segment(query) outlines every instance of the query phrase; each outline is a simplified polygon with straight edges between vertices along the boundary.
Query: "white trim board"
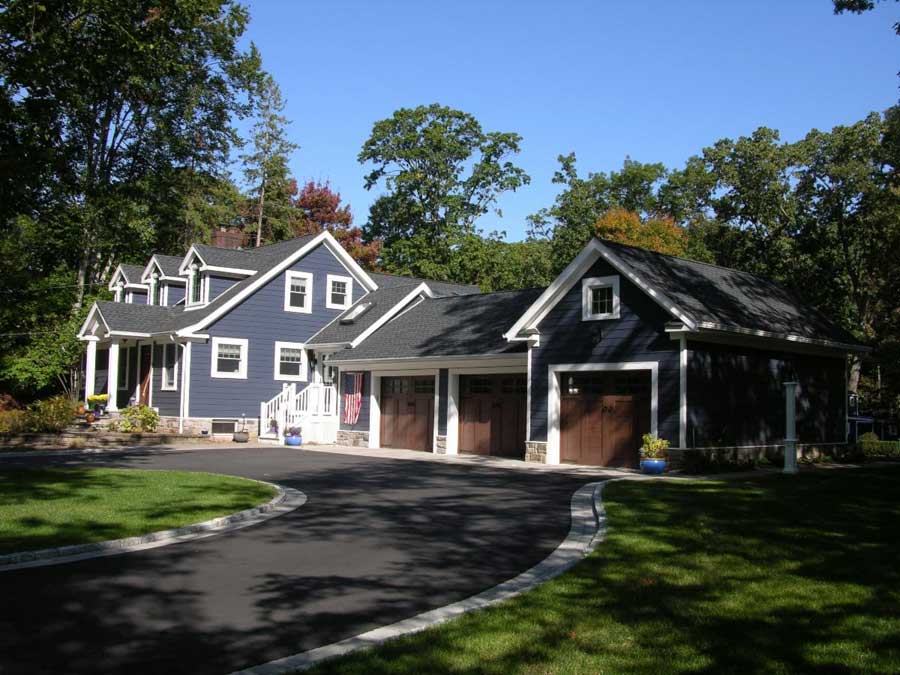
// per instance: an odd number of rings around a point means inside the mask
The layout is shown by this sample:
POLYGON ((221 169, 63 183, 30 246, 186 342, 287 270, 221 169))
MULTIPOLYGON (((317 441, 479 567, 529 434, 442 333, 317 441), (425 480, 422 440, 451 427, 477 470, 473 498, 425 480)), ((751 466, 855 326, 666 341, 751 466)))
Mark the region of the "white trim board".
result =
POLYGON ((353 297, 354 286, 352 277, 328 273, 326 276, 326 293, 325 297, 326 303, 326 309, 336 309, 344 311, 348 309, 354 304, 353 297), (332 301, 332 285, 336 282, 345 284, 344 300, 344 304, 337 304, 332 301))
POLYGON ((311 314, 313 306, 314 276, 312 273, 293 270, 286 270, 284 277, 284 296, 283 308, 285 312, 311 314), (305 280, 304 297, 304 307, 295 307, 290 304, 291 288, 292 282, 295 278, 305 280))
POLYGON ((654 361, 634 362, 599 363, 553 364, 548 367, 547 434, 547 464, 560 464, 560 387, 559 374, 563 372, 585 372, 635 370, 651 370, 651 432, 654 436, 658 436, 658 419, 659 361, 654 361))
POLYGON ((213 337, 211 341, 210 368, 210 377, 217 379, 247 379, 247 375, 249 355, 249 341, 245 338, 217 337, 213 337), (238 369, 235 373, 225 372, 219 372, 217 367, 218 355, 217 349, 220 344, 239 345, 241 356, 238 369))

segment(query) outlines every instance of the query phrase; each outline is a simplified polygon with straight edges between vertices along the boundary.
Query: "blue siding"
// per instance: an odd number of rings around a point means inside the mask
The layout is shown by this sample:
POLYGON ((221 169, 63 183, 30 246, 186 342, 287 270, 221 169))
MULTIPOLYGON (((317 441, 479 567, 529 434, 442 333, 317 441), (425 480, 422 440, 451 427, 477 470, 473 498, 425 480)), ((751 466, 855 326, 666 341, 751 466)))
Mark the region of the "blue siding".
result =
MULTIPOLYGON (((190 402, 190 415, 200 417, 238 417, 245 414, 250 418, 258 417, 259 402, 271 399, 281 388, 282 383, 274 378, 274 342, 279 341, 305 342, 339 314, 341 310, 326 309, 325 302, 327 274, 347 274, 346 269, 325 246, 319 246, 288 269, 313 273, 313 311, 309 314, 284 312, 285 273, 280 274, 205 331, 212 336, 249 339, 247 380, 211 378, 210 373, 211 340, 205 343, 195 343, 192 347, 190 402)), ((353 283, 353 300, 357 299, 363 291, 359 284, 353 283)))
POLYGON ((449 387, 449 370, 443 367, 439 372, 438 395, 439 395, 438 406, 438 426, 437 435, 446 436, 447 432, 448 399, 449 387))
POLYGON ((229 288, 239 281, 238 279, 217 276, 210 274, 208 276, 207 274, 209 287, 209 301, 211 302, 229 288))
POLYGON ((785 434, 785 393, 783 383, 790 380, 798 381, 797 427, 800 440, 805 443, 845 442, 845 362, 843 357, 830 358, 757 350, 748 348, 688 342, 688 416, 687 447, 781 444, 785 434))
POLYGON ((187 285, 181 284, 166 283, 168 298, 168 305, 172 306, 184 299, 186 286, 187 285))
POLYGON ((343 396, 346 384, 344 380, 344 376, 349 373, 340 372, 339 406, 338 410, 340 422, 340 429, 347 431, 369 431, 370 415, 371 372, 365 371, 363 374, 363 387, 360 413, 357 422, 351 425, 343 422, 344 407, 343 396))
MULTIPOLYGON (((153 407, 158 409, 159 414, 165 416, 178 416, 180 412, 180 372, 176 382, 176 390, 162 390, 163 345, 154 345, 153 349, 152 364, 153 368, 151 382, 153 407)), ((178 359, 180 360, 181 347, 178 347, 178 359)))
MULTIPOLYGON (((581 289, 580 279, 540 323, 541 345, 532 349, 531 404, 531 441, 547 441, 548 368, 551 364, 658 361, 658 436, 668 439, 674 447, 678 442, 679 373, 678 346, 663 329, 671 318, 669 314, 620 274, 620 319, 582 322, 581 289)), ((584 277, 618 275, 617 271, 603 260, 598 260, 584 277)))

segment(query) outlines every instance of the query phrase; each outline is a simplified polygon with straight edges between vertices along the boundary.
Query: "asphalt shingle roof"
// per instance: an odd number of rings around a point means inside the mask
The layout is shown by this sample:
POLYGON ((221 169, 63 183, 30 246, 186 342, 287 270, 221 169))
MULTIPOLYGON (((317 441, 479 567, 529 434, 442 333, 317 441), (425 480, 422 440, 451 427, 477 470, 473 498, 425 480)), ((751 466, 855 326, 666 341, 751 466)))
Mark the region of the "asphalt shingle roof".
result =
POLYGON ((164 276, 176 277, 179 276, 179 269, 184 257, 182 256, 174 256, 159 254, 155 254, 155 257, 161 268, 164 276))
POLYGON ((417 287, 413 284, 384 288, 380 288, 366 295, 347 310, 317 333, 309 343, 313 345, 350 342, 369 328, 387 313, 417 287), (342 323, 341 318, 351 313, 356 307, 368 303, 373 304, 367 311, 351 323, 342 323))
POLYGON ((604 244, 653 286, 667 295, 696 321, 714 323, 728 329, 756 330, 815 339, 821 339, 857 345, 858 341, 850 334, 788 290, 773 282, 753 274, 667 255, 604 240, 604 244))
POLYGON ((144 267, 136 265, 122 263, 120 267, 127 283, 138 284, 142 284, 141 279, 144 267))
POLYGON ((152 334, 170 332, 173 328, 173 320, 176 314, 182 311, 181 308, 164 307, 160 306, 109 301, 97 301, 98 310, 111 331, 122 331, 152 334))
POLYGON ((478 286, 431 280, 419 278, 402 276, 380 273, 369 273, 369 275, 380 288, 388 288, 402 286, 417 285, 421 283, 427 283, 430 289, 437 295, 445 296, 454 295, 465 295, 478 294, 481 292, 478 286))
POLYGON ((454 296, 426 299, 394 320, 390 321, 354 349, 338 352, 333 357, 335 361, 362 359, 503 354, 523 351, 525 343, 509 343, 502 335, 516 317, 539 296, 543 289, 524 290, 474 295, 454 296))

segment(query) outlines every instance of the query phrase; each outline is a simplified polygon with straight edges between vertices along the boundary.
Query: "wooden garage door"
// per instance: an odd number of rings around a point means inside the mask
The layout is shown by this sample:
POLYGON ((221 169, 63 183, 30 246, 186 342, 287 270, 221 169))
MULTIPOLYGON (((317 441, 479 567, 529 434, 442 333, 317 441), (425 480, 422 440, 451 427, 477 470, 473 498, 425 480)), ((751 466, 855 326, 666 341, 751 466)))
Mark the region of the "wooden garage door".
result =
POLYGON ((476 375, 460 376, 459 451, 467 453, 524 458, 525 448, 527 383, 525 374, 511 374, 486 376, 476 375))
POLYGON ((639 463, 640 436, 650 430, 650 371, 627 371, 623 372, 560 373, 561 398, 560 403, 560 461, 570 463, 603 466, 637 467, 639 463))
POLYGON ((434 377, 383 377, 381 387, 381 447, 432 451, 434 425, 434 377))

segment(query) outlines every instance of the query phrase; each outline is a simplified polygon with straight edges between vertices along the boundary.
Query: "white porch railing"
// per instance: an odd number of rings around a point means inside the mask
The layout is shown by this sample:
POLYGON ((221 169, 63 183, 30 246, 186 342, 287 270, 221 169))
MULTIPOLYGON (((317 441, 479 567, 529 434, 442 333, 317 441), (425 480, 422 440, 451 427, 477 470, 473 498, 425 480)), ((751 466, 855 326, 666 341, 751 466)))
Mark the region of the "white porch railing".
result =
POLYGON ((267 431, 261 435, 272 437, 268 432, 272 421, 276 422, 278 432, 275 436, 279 442, 283 442, 286 431, 292 427, 300 428, 304 440, 316 442, 334 442, 333 436, 337 428, 337 394, 335 386, 321 383, 313 383, 298 392, 296 384, 285 384, 281 392, 268 401, 260 403, 260 427, 267 431))

